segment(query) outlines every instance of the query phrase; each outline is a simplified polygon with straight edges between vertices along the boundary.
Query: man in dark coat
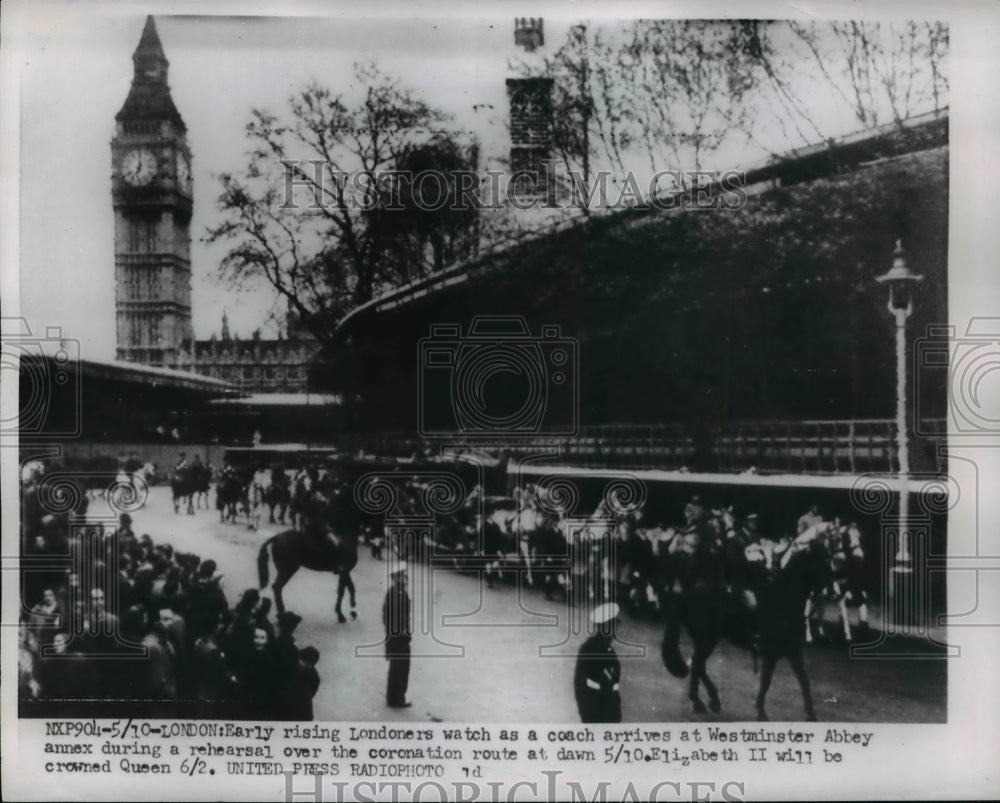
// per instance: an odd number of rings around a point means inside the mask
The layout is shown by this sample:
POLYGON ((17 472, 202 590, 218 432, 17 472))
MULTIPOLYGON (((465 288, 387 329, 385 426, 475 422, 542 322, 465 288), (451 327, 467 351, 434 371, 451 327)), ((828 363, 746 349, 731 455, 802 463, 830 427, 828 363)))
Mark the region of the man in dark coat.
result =
POLYGON ((585 641, 580 650, 574 676, 574 691, 582 723, 621 723, 620 664, 612 645, 614 638, 614 626, 619 613, 619 606, 614 603, 605 603, 596 608, 590 619, 596 630, 585 641))
POLYGON ((314 717, 313 706, 313 699, 320 685, 320 680, 316 666, 320 656, 315 647, 309 646, 299 650, 299 660, 294 681, 292 685, 292 692, 287 710, 283 718, 298 721, 312 721, 314 717))
POLYGON ((386 632, 386 657, 389 662, 387 685, 387 705, 392 708, 407 708, 412 704, 406 700, 410 665, 412 629, 410 606, 410 598, 407 592, 407 568, 405 562, 400 561, 391 571, 391 585, 386 595, 383 610, 383 620, 386 632))
POLYGON ((303 619, 292 611, 285 611, 278 615, 276 634, 270 645, 272 651, 278 691, 276 702, 276 719, 296 719, 287 712, 293 705, 293 698, 298 694, 295 688, 300 660, 299 649, 295 642, 294 631, 303 619))

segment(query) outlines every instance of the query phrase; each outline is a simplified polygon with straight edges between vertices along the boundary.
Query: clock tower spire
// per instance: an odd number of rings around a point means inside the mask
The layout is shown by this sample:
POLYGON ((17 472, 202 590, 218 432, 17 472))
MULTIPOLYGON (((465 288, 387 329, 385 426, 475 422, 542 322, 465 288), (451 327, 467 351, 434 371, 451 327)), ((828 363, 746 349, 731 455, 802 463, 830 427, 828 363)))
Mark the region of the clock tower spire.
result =
POLYGON ((191 315, 190 226, 192 207, 190 155, 186 137, 186 127, 171 97, 167 80, 168 64, 152 15, 146 22, 133 57, 134 73, 129 93, 117 117, 112 143, 112 195, 115 214, 115 244, 117 359, 176 368, 184 361, 192 340, 191 315))

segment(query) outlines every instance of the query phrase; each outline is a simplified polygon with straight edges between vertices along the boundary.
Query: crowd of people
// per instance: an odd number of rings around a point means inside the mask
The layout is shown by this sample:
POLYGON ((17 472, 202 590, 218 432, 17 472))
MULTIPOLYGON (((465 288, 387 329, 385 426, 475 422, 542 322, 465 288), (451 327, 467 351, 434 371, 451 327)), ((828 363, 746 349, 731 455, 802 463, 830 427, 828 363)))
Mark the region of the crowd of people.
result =
MULTIPOLYGON (((21 700, 58 700, 60 713, 71 714, 74 708, 98 714, 88 700, 134 702, 143 715, 312 720, 313 698, 319 688, 318 649, 297 644, 295 632, 302 618, 290 611, 274 616, 270 600, 254 588, 245 590, 234 605, 229 605, 216 561, 174 550, 170 545, 133 532, 131 515, 123 512, 116 527, 72 526, 69 511, 48 514, 36 498, 38 483, 29 478, 22 487, 22 601, 19 647, 19 691, 21 700)), ((75 513, 86 512, 86 495, 80 495, 75 513)))
MULTIPOLYGON (((319 682, 317 648, 297 644, 295 632, 301 618, 291 611, 273 615, 270 599, 251 587, 230 606, 215 562, 136 534, 126 512, 114 528, 70 526, 71 513, 85 514, 88 497, 81 495, 76 510, 50 514, 37 498, 42 474, 22 478, 23 608, 19 658, 21 699, 32 700, 127 700, 143 702, 143 714, 309 719, 319 682), (66 556, 60 568, 53 568, 53 556, 66 556)), ((820 538, 830 555, 831 579, 824 596, 840 603, 846 638, 851 639, 845 604, 858 603, 862 625, 867 621, 862 538, 856 522, 825 521, 815 506, 799 519, 797 530, 777 537, 763 533, 753 512, 738 518, 732 508, 709 508, 697 494, 683 509, 683 521, 671 525, 647 510, 615 511, 602 504, 590 518, 572 520, 547 511, 538 488, 528 486, 510 498, 486 498, 478 487, 459 512, 438 517, 431 541, 419 544, 393 541, 374 518, 358 512, 350 485, 312 468, 289 479, 293 498, 305 493, 325 508, 327 525, 317 530, 323 539, 347 526, 367 541, 375 558, 387 553, 405 561, 452 559, 456 568, 475 567, 489 586, 521 573, 549 597, 564 596, 570 603, 590 607, 613 604, 635 615, 662 619, 683 590, 714 571, 753 608, 753 588, 807 542, 820 538)), ((416 511, 423 488, 412 482, 400 497, 403 513, 416 511)), ((804 622, 820 613, 825 600, 817 597, 803 614, 804 622)))

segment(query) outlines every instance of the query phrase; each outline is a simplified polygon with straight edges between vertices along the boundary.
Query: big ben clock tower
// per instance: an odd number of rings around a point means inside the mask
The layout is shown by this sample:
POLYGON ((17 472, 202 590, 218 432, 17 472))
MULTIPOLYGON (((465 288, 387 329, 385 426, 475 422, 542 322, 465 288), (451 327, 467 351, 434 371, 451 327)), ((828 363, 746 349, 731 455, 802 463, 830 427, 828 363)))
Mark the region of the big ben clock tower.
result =
POLYGON ((186 139, 186 127, 173 102, 167 82, 168 65, 152 16, 149 16, 133 56, 134 74, 128 97, 116 117, 116 131, 111 143, 113 175, 112 191, 115 220, 115 252, 117 359, 175 368, 183 361, 182 353, 191 348, 191 316, 190 223, 192 208, 190 153, 186 139))

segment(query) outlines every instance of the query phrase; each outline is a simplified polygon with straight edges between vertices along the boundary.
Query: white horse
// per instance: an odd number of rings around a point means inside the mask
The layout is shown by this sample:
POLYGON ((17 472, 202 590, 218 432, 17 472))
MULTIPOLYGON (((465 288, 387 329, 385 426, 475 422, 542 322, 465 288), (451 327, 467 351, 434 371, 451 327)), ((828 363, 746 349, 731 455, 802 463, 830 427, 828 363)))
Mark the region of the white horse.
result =
POLYGON ((42 478, 46 470, 45 464, 40 460, 30 460, 23 464, 21 468, 21 481, 23 485, 30 486, 38 483, 42 478))
POLYGON ((261 510, 264 505, 265 495, 271 484, 271 471, 264 469, 259 469, 254 474, 246 490, 246 501, 247 529, 252 530, 257 530, 260 524, 261 510))

